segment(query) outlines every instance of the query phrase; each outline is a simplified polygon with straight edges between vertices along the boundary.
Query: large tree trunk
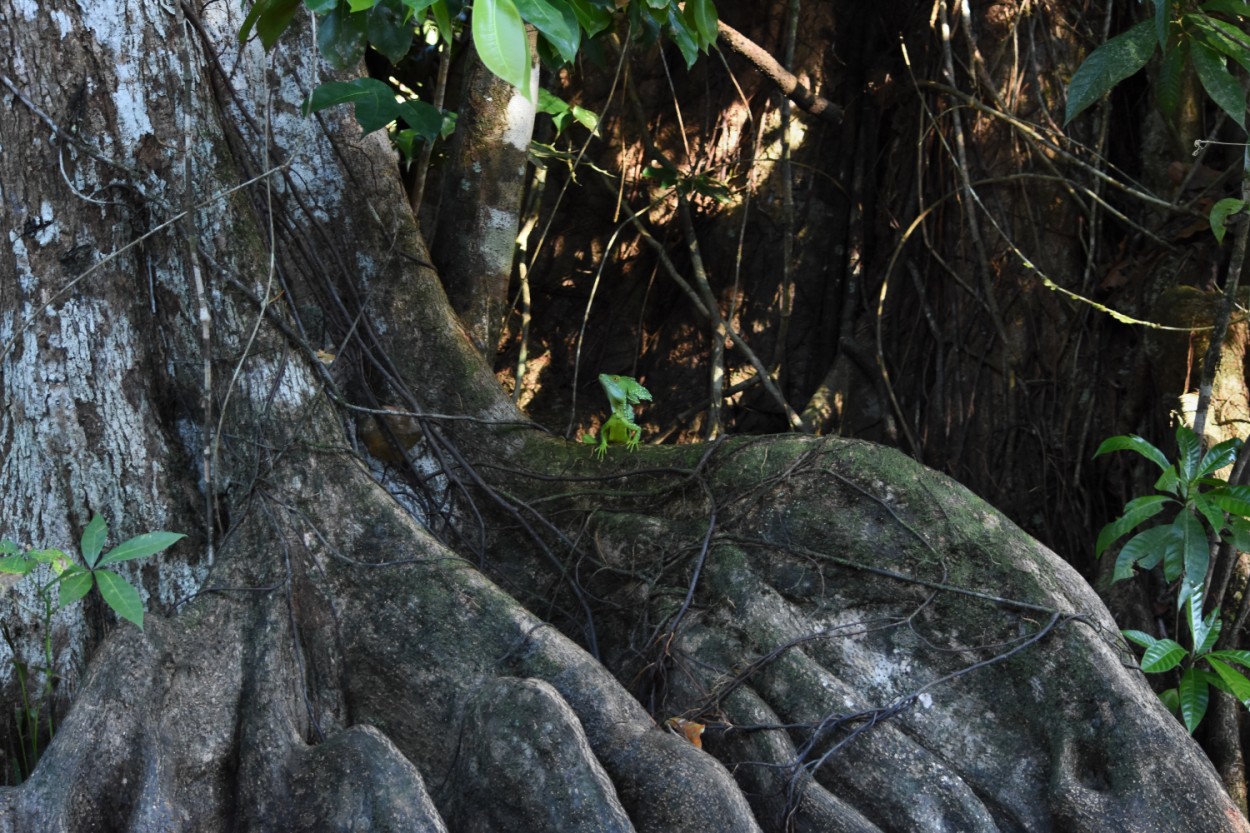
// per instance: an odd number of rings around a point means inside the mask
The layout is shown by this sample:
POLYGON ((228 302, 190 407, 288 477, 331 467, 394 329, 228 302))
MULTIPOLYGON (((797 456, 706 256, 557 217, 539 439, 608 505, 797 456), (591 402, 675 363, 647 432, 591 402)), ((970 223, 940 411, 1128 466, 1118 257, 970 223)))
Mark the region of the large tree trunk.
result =
MULTIPOLYGON (((154 569, 130 572, 162 615, 97 638, 110 622, 98 603, 57 615, 52 636, 61 697, 74 703, 29 780, 0 791, 0 830, 786 830, 1246 830, 1214 772, 1136 672, 1101 603, 1072 570, 960 487, 889 450, 850 441, 781 438, 655 449, 597 464, 583 447, 548 437, 517 415, 455 320, 400 191, 392 153, 379 136, 362 138, 345 112, 304 121, 295 110, 316 72, 310 37, 294 38, 268 62, 256 44, 239 47, 235 5, 2 4, 0 210, 10 243, 0 261, 1 506, 8 536, 27 546, 70 546, 93 510, 108 515, 119 537, 160 527, 192 533, 154 569), (394 404, 421 415, 414 466, 392 496, 351 447, 368 414, 352 403, 394 404), (658 724, 671 717, 705 726, 702 749, 658 724)), ((21 619, 20 653, 43 638, 20 583, 5 621, 21 619)), ((16 702, 16 675, 5 666, 5 703, 16 702)))

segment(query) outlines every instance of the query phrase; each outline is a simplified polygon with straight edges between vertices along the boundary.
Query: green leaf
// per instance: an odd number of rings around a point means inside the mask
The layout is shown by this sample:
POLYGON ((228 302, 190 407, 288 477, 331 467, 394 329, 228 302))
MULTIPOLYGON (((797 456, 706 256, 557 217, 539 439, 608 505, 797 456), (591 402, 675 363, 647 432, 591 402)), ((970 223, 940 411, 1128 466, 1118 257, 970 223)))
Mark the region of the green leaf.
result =
POLYGON ((667 29, 669 36, 678 47, 688 68, 692 66, 698 58, 699 50, 699 45, 695 35, 688 26, 685 19, 674 6, 669 6, 667 20, 667 29))
POLYGON ((1237 454, 1243 442, 1238 438, 1232 438, 1214 446, 1203 456, 1198 473, 1201 478, 1212 474, 1221 469, 1231 465, 1235 462, 1237 454))
POLYGON ((1179 531, 1184 568, 1184 580, 1178 600, 1181 604, 1196 592, 1200 592, 1201 586, 1205 581, 1210 555, 1210 549, 1206 532, 1198 518, 1191 511, 1183 511, 1171 525, 1179 531))
POLYGON ((0 555, 11 555, 19 552, 19 548, 15 542, 10 539, 0 539, 0 555))
POLYGON ((414 130, 421 139, 427 142, 433 142, 439 138, 444 119, 444 114, 432 105, 418 99, 394 102, 396 116, 414 130))
POLYGON ((1178 691, 1181 715, 1190 734, 1197 728, 1205 714, 1209 699, 1209 689, 1207 681, 1197 669, 1191 667, 1183 675, 1179 683, 1178 691))
POLYGON ((1147 62, 1155 50, 1157 37, 1153 20, 1145 20, 1123 33, 1109 40, 1090 54, 1074 74, 1068 89, 1068 97, 1064 121, 1065 125, 1090 106, 1121 81, 1139 71, 1147 62))
POLYGON ((367 37, 371 45, 393 64, 398 64, 409 51, 413 38, 413 25, 407 21, 407 12, 400 0, 379 0, 367 16, 367 37))
POLYGON ((554 47, 565 63, 570 63, 575 59, 580 43, 581 32, 575 11, 563 0, 514 0, 518 11, 524 20, 535 26, 550 45, 554 47))
POLYGON ((1213 646, 1207 642, 1214 628, 1216 617, 1214 613, 1204 618, 1202 615, 1203 595, 1201 588, 1196 588, 1185 604, 1188 625, 1193 639, 1194 655, 1198 656, 1204 653, 1213 646))
POLYGON ((366 77, 347 82, 326 82, 317 87, 303 106, 304 114, 309 115, 331 106, 350 102, 355 105, 355 116, 363 131, 368 133, 386 126, 397 118, 399 114, 393 89, 382 81, 366 77))
POLYGON ((571 112, 575 120, 586 128, 592 133, 596 133, 599 122, 598 114, 574 104, 571 108, 571 112))
POLYGON ((1106 548, 1138 525, 1158 514, 1171 499, 1162 495, 1150 495, 1135 499, 1126 504, 1124 515, 1105 526, 1099 533, 1096 544, 1096 557, 1100 557, 1106 548))
POLYGON ((141 598, 137 590, 118 574, 108 570, 96 570, 95 574, 98 587, 104 600, 119 616, 132 622, 142 629, 144 612, 141 598))
POLYGON ((581 27, 589 37, 593 37, 611 26, 612 14, 609 10, 586 0, 568 0, 569 4, 573 10, 581 27))
POLYGON ((1224 486, 1205 493, 1203 497, 1231 515, 1242 518, 1250 518, 1250 486, 1236 485, 1238 486, 1224 486))
POLYGON ((108 552, 99 562, 99 566, 103 567, 125 561, 151 556, 164 550, 186 536, 183 534, 164 531, 155 531, 136 536, 118 545, 108 552))
POLYGON ((1158 45, 1162 48, 1166 50, 1169 30, 1169 24, 1173 0, 1154 0, 1156 8, 1155 19, 1155 28, 1158 45))
POLYGON ((99 554, 107 537, 108 529, 107 524, 101 515, 95 514, 83 532, 81 538, 80 547, 83 558, 88 567, 94 567, 99 554))
POLYGON ((1159 693, 1159 698, 1168 710, 1174 714, 1180 713, 1180 706, 1179 695, 1176 688, 1169 688, 1159 693))
POLYGON ((1191 505, 1208 522, 1210 529, 1219 532, 1225 528, 1225 513, 1216 503, 1209 498, 1208 494, 1201 494, 1192 499, 1191 505))
POLYGON ((699 45, 704 51, 715 42, 718 36, 718 20, 717 11, 711 0, 686 0, 684 11, 684 16, 690 28, 694 32, 699 45))
POLYGON ((1207 661, 1227 687, 1227 691, 1245 706, 1250 709, 1250 680, 1238 671, 1216 659, 1212 659, 1208 657, 1207 661))
MULTIPOLYGON (((1250 40, 1240 28, 1230 23, 1204 15, 1185 15, 1185 21, 1192 21, 1200 37, 1208 46, 1232 59, 1245 69, 1250 70, 1250 40)), ((1241 15, 1243 16, 1248 12, 1246 6, 1242 5, 1241 15)))
POLYGON ((1192 61, 1201 84, 1213 101, 1230 116, 1235 123, 1244 129, 1246 104, 1244 93, 1238 81, 1231 75, 1226 66, 1225 58, 1205 43, 1195 42, 1191 51, 1192 61))
POLYGON ((379 0, 348 0, 349 10, 353 13, 367 11, 373 8, 378 1, 379 0))
POLYGON ((1215 203, 1212 207, 1209 217, 1210 226, 1217 241, 1221 243, 1226 233, 1227 227, 1227 218, 1244 210, 1246 204, 1242 199, 1224 198, 1215 203))
POLYGON ((1155 85, 1156 95, 1160 111, 1169 116, 1173 116, 1177 113, 1182 95, 1182 84, 1189 52, 1188 42, 1182 42, 1175 47, 1165 52, 1155 85))
POLYGON ((1202 445, 1200 440, 1190 428, 1182 424, 1177 428, 1176 439, 1178 450, 1177 468, 1183 480, 1190 482, 1197 478, 1199 466, 1202 458, 1202 445))
POLYGON ((1156 463, 1161 469, 1165 471, 1171 467, 1171 463, 1163 452, 1140 436, 1134 435, 1117 435, 1109 438, 1102 443, 1094 454, 1095 458, 1103 454, 1121 450, 1128 450, 1133 451, 1156 463))
POLYGON ((1206 659, 1215 658, 1225 662, 1230 662, 1235 663, 1250 669, 1250 650, 1222 650, 1210 652, 1206 655, 1206 659))
POLYGON ((328 13, 337 6, 339 0, 304 0, 305 7, 311 12, 320 15, 328 13))
POLYGON ((262 46, 267 50, 273 46, 282 32, 289 24, 299 6, 299 0, 257 0, 245 18, 239 33, 239 42, 247 42, 254 27, 261 38, 262 46))
POLYGON ((475 0, 472 16, 472 36, 480 58, 485 66, 498 77, 514 86, 528 99, 532 99, 530 52, 522 18, 512 0, 475 0))
POLYGON ((1183 646, 1171 639, 1158 639, 1146 651, 1141 660, 1141 669, 1147 673, 1160 673, 1168 671, 1177 666, 1189 653, 1183 646))
POLYGON ((1125 543, 1118 554, 1112 580, 1119 581, 1131 578, 1134 574, 1134 565, 1155 556, 1146 569, 1155 565, 1161 560, 1166 549, 1172 541, 1173 533, 1170 524, 1151 528, 1136 535, 1125 543))
POLYGON ((1158 641, 1155 637, 1143 631, 1127 629, 1121 631, 1122 635, 1129 641, 1134 643, 1144 648, 1149 648, 1158 641))
POLYGON ((58 604, 60 608, 65 608, 82 599, 91 589, 94 584, 94 575, 92 571, 79 568, 75 568, 72 572, 67 570, 60 581, 58 593, 58 604))
POLYGON ((316 32, 318 48, 323 58, 335 69, 344 70, 355 66, 362 59, 367 43, 367 14, 351 14, 345 6, 338 5, 330 12, 319 19, 316 32))
POLYGON ((15 554, 0 557, 0 573, 19 575, 26 575, 38 566, 39 562, 26 556, 25 554, 15 554))
POLYGON ((438 29, 440 37, 444 44, 450 45, 454 39, 454 31, 452 27, 450 14, 446 4, 446 0, 437 0, 430 7, 438 29))

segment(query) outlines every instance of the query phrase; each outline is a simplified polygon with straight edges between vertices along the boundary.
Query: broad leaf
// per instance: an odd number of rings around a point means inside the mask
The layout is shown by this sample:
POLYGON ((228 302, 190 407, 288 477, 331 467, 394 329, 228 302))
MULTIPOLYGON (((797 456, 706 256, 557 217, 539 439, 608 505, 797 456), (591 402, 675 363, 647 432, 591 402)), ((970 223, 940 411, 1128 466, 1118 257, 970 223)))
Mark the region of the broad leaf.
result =
POLYGON ((1175 714, 1179 713, 1180 708, 1179 695, 1176 688, 1169 688, 1159 693, 1160 700, 1171 713, 1175 714))
POLYGON ((413 25, 407 21, 407 12, 400 0, 382 0, 372 7, 367 17, 367 36, 370 44, 393 64, 398 64, 408 52, 413 40, 413 25))
POLYGON ((16 543, 10 539, 2 539, 0 542, 0 555, 10 555, 18 553, 19 549, 16 543))
POLYGON ((1250 518, 1250 486, 1239 485, 1237 486, 1225 486, 1206 493, 1203 497, 1231 515, 1238 516, 1242 518, 1250 518))
POLYGON ((1231 198, 1224 198, 1215 203, 1210 210, 1209 220, 1212 231, 1218 242, 1222 242, 1227 230, 1227 218, 1240 212, 1246 207, 1243 200, 1231 198))
POLYGON ((1234 463, 1242 442, 1239 438, 1233 438, 1220 443, 1214 446, 1203 456, 1198 473, 1198 477, 1204 477, 1234 463))
POLYGON ((1193 508, 1206 520, 1211 530, 1220 531, 1225 527, 1225 513, 1215 502, 1210 499, 1207 493, 1193 498, 1192 503, 1193 508))
MULTIPOLYGON (((1244 69, 1250 70, 1250 38, 1235 25, 1206 15, 1186 15, 1184 20, 1193 22, 1202 39, 1208 46, 1234 60, 1244 69)), ((1240 16, 1244 17, 1250 10, 1242 3, 1240 16)))
POLYGON ((567 0, 576 15, 581 28, 585 30, 586 34, 591 37, 608 28, 612 21, 612 13, 607 9, 588 0, 567 0))
POLYGON ((698 58, 699 50, 699 44, 694 33, 689 27, 685 19, 673 5, 668 8, 667 23, 667 29, 669 36, 678 47, 682 54, 688 68, 692 66, 698 58))
POLYGON ((1193 431, 1184 425, 1179 425, 1176 432, 1176 439, 1178 450, 1177 467, 1183 480, 1190 482, 1197 478, 1200 464, 1202 459, 1202 445, 1200 440, 1193 431))
POLYGON ((1183 646, 1171 639, 1159 639, 1147 649, 1141 660, 1141 669, 1147 673, 1162 673, 1176 667, 1189 653, 1183 646))
POLYGON ((80 548, 83 558, 88 567, 94 567, 100 552, 107 537, 108 529, 107 524, 101 515, 95 514, 81 535, 80 548))
POLYGON ((718 36, 718 18, 716 9, 711 0, 686 0, 684 11, 684 16, 697 38, 700 47, 705 50, 715 42, 718 36))
POLYGON ((1202 524, 1192 512, 1183 511, 1172 524, 1174 528, 1179 529, 1184 567, 1184 581, 1182 585, 1179 602, 1183 604, 1194 592, 1198 592, 1205 581, 1210 555, 1210 548, 1206 532, 1202 524))
POLYGON ((339 0, 304 0, 304 5, 309 11, 319 15, 327 14, 337 6, 339 0))
POLYGON ((355 116, 363 131, 368 133, 383 127, 398 117, 394 90, 382 81, 366 77, 347 82, 326 82, 316 88, 303 107, 306 116, 337 104, 352 102, 355 106, 355 116))
POLYGON ((451 17, 445 0, 437 0, 430 6, 440 37, 444 44, 450 45, 453 41, 454 37, 454 31, 451 24, 451 17))
POLYGON ((576 56, 580 43, 581 32, 576 15, 571 7, 563 0, 514 0, 518 11, 524 20, 535 26, 549 44, 555 48, 564 63, 571 63, 576 56))
POLYGON ((1182 676, 1178 689, 1180 709, 1183 720, 1191 735, 1201 721, 1207 709, 1209 698, 1209 688, 1205 677, 1196 669, 1191 667, 1182 676))
POLYGON ((182 534, 163 531, 155 531, 136 536, 118 545, 108 552, 99 562, 100 567, 136 559, 151 556, 164 550, 186 536, 182 534))
POLYGON ((319 19, 316 33, 319 52, 332 67, 339 70, 344 70, 355 66, 362 59, 367 43, 367 14, 352 14, 344 6, 336 6, 332 11, 319 19))
POLYGON ((1118 554, 1112 580, 1117 581, 1128 579, 1134 575, 1134 566, 1139 562, 1146 562, 1142 569, 1148 569, 1161 561, 1166 549, 1173 539, 1173 533, 1170 525, 1155 527, 1142 532, 1127 541, 1118 554))
POLYGON ((1193 652, 1195 656, 1199 656, 1210 650, 1218 636, 1221 625, 1218 620, 1218 608, 1205 617, 1202 616, 1203 594, 1199 588, 1192 593, 1185 606, 1189 626, 1195 648, 1193 652))
POLYGON ((58 607, 65 608, 82 599, 91 589, 94 584, 94 573, 77 567, 73 572, 67 571, 60 580, 58 595, 58 607))
POLYGON ((1104 527, 1099 533, 1096 544, 1096 557, 1100 557, 1107 547, 1140 524, 1158 514, 1170 499, 1162 495, 1151 495, 1135 499, 1126 504, 1124 515, 1104 527))
POLYGON ((38 566, 39 561, 29 558, 23 554, 15 554, 0 557, 0 573, 19 575, 26 575, 38 566))
POLYGON ((418 99, 394 102, 396 116, 414 130, 419 137, 427 142, 433 142, 438 139, 443 126, 444 114, 432 105, 418 99))
POLYGON ((1191 55, 1196 72, 1203 87, 1215 103, 1229 115, 1236 124, 1244 129, 1246 104, 1245 95, 1240 84, 1227 69, 1225 58, 1203 42, 1195 42, 1191 50, 1191 55))
POLYGON ((1158 641, 1155 637, 1143 631, 1127 629, 1121 632, 1125 639, 1138 645, 1145 648, 1149 648, 1158 641))
POLYGON ((142 629, 144 612, 141 598, 137 590, 118 574, 108 570, 96 570, 95 576, 101 595, 105 601, 119 616, 132 622, 142 629))
POLYGON ((1230 662, 1235 663, 1250 669, 1250 650, 1223 650, 1211 652, 1206 655, 1206 659, 1215 658, 1225 662, 1230 662))
POLYGON ((1094 454, 1095 458, 1103 454, 1121 450, 1128 450, 1133 451, 1145 457, 1155 463, 1163 470, 1169 469, 1171 464, 1164 453, 1140 436, 1134 435, 1117 435, 1104 440, 1094 454))
POLYGON ((1238 671, 1216 659, 1208 658, 1209 664, 1226 686, 1226 690, 1246 707, 1250 708, 1250 680, 1238 671))
POLYGON ((474 0, 471 29, 474 43, 483 64, 498 77, 514 86, 528 99, 532 100, 530 52, 524 24, 516 6, 511 0, 474 0))
POLYGON ((1172 49, 1166 50, 1161 64, 1155 85, 1156 97, 1160 110, 1170 116, 1174 116, 1178 110, 1182 94, 1182 86, 1188 62, 1189 46, 1187 41, 1183 41, 1172 49))
POLYGON ((300 4, 300 0, 258 0, 245 18, 239 33, 240 42, 246 42, 249 38, 254 27, 260 37, 263 47, 267 50, 272 47, 289 24, 300 4))
POLYGON ((1090 54, 1074 74, 1068 89, 1068 97, 1064 121, 1065 125, 1094 103, 1121 81, 1139 71, 1147 62, 1155 50, 1157 38, 1154 20, 1145 20, 1123 33, 1109 40, 1090 54))

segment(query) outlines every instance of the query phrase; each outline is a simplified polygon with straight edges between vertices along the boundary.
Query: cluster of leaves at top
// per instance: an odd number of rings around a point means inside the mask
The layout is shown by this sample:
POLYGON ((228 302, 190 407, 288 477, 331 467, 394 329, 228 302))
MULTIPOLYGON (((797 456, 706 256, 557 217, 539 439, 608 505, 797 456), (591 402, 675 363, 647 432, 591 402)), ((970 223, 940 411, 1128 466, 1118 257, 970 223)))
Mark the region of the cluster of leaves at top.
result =
MULTIPOLYGON (((1120 83, 1143 68, 1159 48, 1162 54, 1156 85, 1157 103, 1165 115, 1173 116, 1179 108, 1184 74, 1190 66, 1210 99, 1237 125, 1245 130, 1246 98, 1240 81, 1230 72, 1230 60, 1250 73, 1250 36, 1242 29, 1250 11, 1245 0, 1210 0, 1197 4, 1180 0, 1152 0, 1156 11, 1152 17, 1142 21, 1091 52, 1071 78, 1065 112, 1065 125, 1120 83)), ((1223 241, 1228 217, 1246 209, 1242 199, 1227 198, 1219 200, 1210 210, 1210 225, 1218 241, 1223 241)))
MULTIPOLYGON (((538 30, 538 55, 552 67, 571 63, 582 46, 583 33, 588 39, 610 29, 617 14, 628 15, 633 31, 645 40, 664 35, 677 45, 689 65, 717 39, 717 14, 712 0, 628 0, 623 3, 612 0, 472 0, 471 37, 484 66, 534 101, 535 91, 531 89, 530 54, 526 23, 538 30)), ((239 37, 245 41, 255 32, 268 50, 291 23, 301 4, 317 17, 317 44, 322 57, 337 70, 356 66, 370 46, 396 65, 410 50, 417 32, 432 31, 448 46, 454 41, 454 22, 467 10, 465 0, 257 0, 244 21, 239 37)), ((407 125, 408 134, 400 131, 400 141, 416 139, 432 143, 444 130, 445 115, 430 104, 416 99, 397 98, 391 86, 370 77, 346 82, 328 82, 315 89, 304 105, 306 115, 339 103, 355 103, 356 118, 367 133, 398 121, 407 125)))
POLYGON ((1135 451, 1163 470, 1154 487, 1158 493, 1137 498, 1126 504, 1124 514, 1100 531, 1095 549, 1098 556, 1127 533, 1171 507, 1177 510, 1170 523, 1154 526, 1137 533, 1122 546, 1116 560, 1113 582, 1133 577, 1135 568, 1148 569, 1161 568, 1167 583, 1178 583, 1178 607, 1192 640, 1190 649, 1171 639, 1160 639, 1139 630, 1123 630, 1125 638, 1145 648, 1140 667, 1148 673, 1165 673, 1180 669, 1179 684, 1160 693, 1167 707, 1180 714, 1190 733, 1199 725, 1207 709, 1211 687, 1227 692, 1250 709, 1250 681, 1235 665, 1250 669, 1250 650, 1214 650, 1222 628, 1219 607, 1203 615, 1212 540, 1227 539, 1238 551, 1250 551, 1250 486, 1230 485, 1215 473, 1233 464, 1242 443, 1238 438, 1222 442, 1203 454, 1200 439, 1185 425, 1177 429, 1178 460, 1171 462, 1158 448, 1139 436, 1115 436, 1103 442, 1094 456, 1121 450, 1135 451))

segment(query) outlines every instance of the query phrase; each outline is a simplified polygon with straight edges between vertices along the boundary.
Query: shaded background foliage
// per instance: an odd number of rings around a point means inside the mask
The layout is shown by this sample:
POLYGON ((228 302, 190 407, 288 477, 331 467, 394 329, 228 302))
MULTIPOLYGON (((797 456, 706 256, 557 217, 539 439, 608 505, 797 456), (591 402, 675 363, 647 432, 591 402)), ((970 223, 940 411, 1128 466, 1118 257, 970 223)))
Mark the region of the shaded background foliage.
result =
MULTIPOLYGON (((698 243, 721 308, 779 378, 787 400, 819 430, 890 443, 961 480, 1093 578, 1092 541, 1137 486, 1119 462, 1090 462, 1099 440, 1117 432, 1163 437, 1178 395, 1195 385, 1203 338, 1127 325, 1047 288, 1043 279, 1136 318, 1188 326, 1209 313, 1224 258, 1199 211, 1235 187, 1236 149, 1211 148, 1191 167, 1192 138, 1220 134, 1216 113, 1195 112, 1173 124, 1156 115, 1144 80, 1134 79, 1065 130, 1061 127, 1065 84, 1087 51, 1134 20, 1137 8, 1096 3, 801 3, 792 65, 800 80, 842 108, 839 124, 794 109, 789 117, 789 171, 783 159, 780 95, 743 57, 725 48, 688 71, 673 47, 632 48, 614 87, 615 56, 583 61, 550 81, 563 95, 603 116, 598 138, 575 126, 555 143, 595 164, 575 172, 550 159, 534 205, 536 229, 551 228, 538 253, 527 252, 533 318, 520 400, 537 420, 558 429, 600 407, 593 382, 599 371, 636 373, 658 396, 641 416, 651 438, 686 440, 706 435, 711 332, 628 219, 628 209, 645 214, 645 226, 687 278, 692 264, 673 202, 643 172, 650 160, 638 138, 644 133, 685 172, 704 172, 730 186, 732 200, 692 195, 698 243), (631 89, 648 106, 645 126, 630 111, 631 89)), ((778 57, 784 56, 788 5, 723 2, 720 18, 778 57)), ((757 384, 729 397, 726 431, 786 431, 780 408, 757 384)), ((513 315, 499 359, 500 375, 511 384, 521 338, 520 315, 513 315)), ((741 354, 727 348, 727 385, 754 375, 741 354)))

